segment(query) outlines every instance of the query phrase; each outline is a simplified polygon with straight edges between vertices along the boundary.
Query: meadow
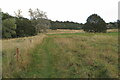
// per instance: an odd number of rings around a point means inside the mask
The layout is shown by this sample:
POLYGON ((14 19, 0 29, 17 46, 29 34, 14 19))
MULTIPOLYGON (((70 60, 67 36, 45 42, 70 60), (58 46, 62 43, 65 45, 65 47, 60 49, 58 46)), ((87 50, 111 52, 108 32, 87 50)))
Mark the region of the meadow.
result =
POLYGON ((82 31, 75 31, 57 30, 53 30, 55 31, 50 31, 46 34, 42 34, 32 37, 20 38, 4 40, 2 41, 3 45, 2 55, 3 69, 3 77, 7 78, 14 78, 12 77, 19 78, 118 78, 118 34, 117 30, 108 30, 108 33, 86 33, 82 31))

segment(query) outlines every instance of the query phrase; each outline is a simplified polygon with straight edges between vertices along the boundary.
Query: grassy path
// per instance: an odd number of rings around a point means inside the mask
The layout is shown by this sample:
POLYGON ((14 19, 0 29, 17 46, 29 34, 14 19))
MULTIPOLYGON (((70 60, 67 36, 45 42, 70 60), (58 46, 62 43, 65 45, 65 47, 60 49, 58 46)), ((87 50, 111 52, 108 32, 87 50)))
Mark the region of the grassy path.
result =
POLYGON ((52 38, 48 37, 44 39, 42 44, 37 45, 37 47, 36 47, 31 55, 32 56, 32 60, 30 61, 32 61, 28 68, 27 69, 24 73, 24 75, 22 75, 22 77, 37 78, 35 77, 40 78, 38 77, 42 78, 45 78, 50 77, 48 78, 52 77, 54 71, 53 66, 53 61, 54 63, 53 58, 51 51, 52 50, 55 48, 53 41, 52 43, 52 38))

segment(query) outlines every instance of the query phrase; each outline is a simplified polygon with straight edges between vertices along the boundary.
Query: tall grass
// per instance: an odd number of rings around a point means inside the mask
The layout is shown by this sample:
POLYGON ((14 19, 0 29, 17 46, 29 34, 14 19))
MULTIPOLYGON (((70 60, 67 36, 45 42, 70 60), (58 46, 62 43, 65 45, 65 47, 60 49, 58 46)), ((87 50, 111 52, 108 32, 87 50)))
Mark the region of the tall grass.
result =
POLYGON ((15 77, 13 76, 17 74, 15 73, 22 71, 23 69, 24 71, 26 67, 27 67, 31 60, 30 53, 34 47, 42 42, 42 39, 47 35, 39 34, 41 35, 30 37, 18 38, 14 39, 2 40, 3 45, 2 48, 2 56, 3 62, 2 60, 3 64, 3 67, 2 65, 3 71, 3 77, 15 77), (18 62, 17 59, 17 47, 18 49, 18 53, 19 51, 18 58, 18 62))
POLYGON ((56 34, 51 33, 46 35, 42 34, 32 37, 19 38, 6 40, 2 40, 3 46, 2 50, 3 62, 3 66, 2 64, 3 70, 3 77, 8 78, 16 77, 17 78, 117 78, 118 76, 118 34, 117 32, 103 33, 96 33, 98 34, 90 33, 70 33, 66 31, 65 33, 56 33, 55 31, 56 34), (19 51, 19 53, 18 62, 17 60, 17 47, 19 51))
POLYGON ((32 78, 118 78, 118 42, 117 33, 116 36, 111 34, 111 35, 106 33, 102 34, 92 34, 86 33, 86 35, 80 35, 72 33, 71 35, 71 33, 68 35, 59 35, 48 35, 48 37, 44 38, 43 42, 39 45, 35 47, 35 48, 31 54, 32 58, 30 63, 26 70, 21 72, 21 74, 19 74, 19 77, 32 78))
MULTIPOLYGON (((66 75, 65 78, 68 74, 69 77, 86 78, 117 78, 118 76, 118 40, 117 36, 103 35, 95 35, 97 34, 90 36, 81 36, 77 35, 65 37, 61 38, 61 36, 56 38, 55 39, 56 44, 58 44, 61 52, 59 52, 61 56, 59 58, 61 57, 61 59, 59 59, 58 64, 59 64, 58 67, 64 68, 63 72, 64 75, 66 75), (66 69, 65 66, 61 66, 61 65, 65 65, 66 63, 66 69), (68 70, 68 72, 64 72, 66 70, 68 70)), ((56 55, 58 55, 57 53, 56 55)), ((63 77, 62 75, 61 77, 63 77)))

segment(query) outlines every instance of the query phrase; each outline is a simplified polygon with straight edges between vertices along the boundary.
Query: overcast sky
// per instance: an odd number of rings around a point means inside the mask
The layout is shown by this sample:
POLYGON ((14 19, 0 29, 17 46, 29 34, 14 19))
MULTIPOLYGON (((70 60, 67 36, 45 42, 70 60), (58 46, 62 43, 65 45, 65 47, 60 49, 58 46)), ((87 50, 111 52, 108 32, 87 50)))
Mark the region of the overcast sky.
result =
POLYGON ((0 9, 1 7, 3 12, 8 12, 9 14, 14 15, 14 11, 18 11, 16 10, 21 9, 22 11, 22 15, 25 17, 29 18, 29 16, 28 9, 31 8, 33 9, 38 8, 43 11, 48 13, 47 14, 48 18, 55 21, 55 20, 64 21, 72 21, 81 23, 85 23, 87 18, 92 14, 96 13, 97 14, 101 16, 106 22, 113 22, 117 20, 118 18, 118 1, 120 0, 2 0, 0 1, 1 5, 0 3, 0 9))

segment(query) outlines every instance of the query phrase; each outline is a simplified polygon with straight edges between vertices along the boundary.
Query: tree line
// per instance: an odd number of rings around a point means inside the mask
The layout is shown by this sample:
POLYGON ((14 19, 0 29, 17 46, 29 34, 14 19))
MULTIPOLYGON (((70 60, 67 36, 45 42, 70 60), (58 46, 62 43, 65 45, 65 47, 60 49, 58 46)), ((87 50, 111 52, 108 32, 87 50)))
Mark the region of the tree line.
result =
POLYGON ((2 12, 2 38, 15 38, 19 37, 32 36, 36 35, 42 32, 47 32, 45 31, 49 28, 50 24, 50 21, 48 20, 46 15, 45 12, 41 11, 38 9, 34 10, 34 11, 31 9, 29 9, 29 11, 30 19, 24 18, 21 14, 21 12, 23 11, 19 10, 16 12, 15 13, 16 16, 12 16, 7 13, 2 12))
POLYGON ((78 30, 82 29, 87 32, 106 32, 107 29, 115 29, 119 27, 117 25, 119 21, 118 22, 114 22, 106 23, 99 15, 95 14, 90 15, 87 20, 85 24, 73 22, 67 21, 53 21, 48 19, 46 13, 42 11, 38 10, 40 9, 36 9, 34 10, 30 9, 28 10, 30 18, 31 19, 25 18, 23 17, 21 13, 23 12, 20 10, 16 11, 18 12, 14 12, 15 14, 15 16, 12 16, 7 13, 2 12, 2 38, 14 38, 18 37, 33 36, 38 34, 41 33, 47 32, 48 29, 54 29, 52 30, 61 29, 74 29, 78 30))
POLYGON ((82 29, 83 25, 82 23, 78 23, 67 21, 51 21, 51 25, 53 25, 49 28, 54 30, 59 29, 76 29, 77 30, 82 29))

